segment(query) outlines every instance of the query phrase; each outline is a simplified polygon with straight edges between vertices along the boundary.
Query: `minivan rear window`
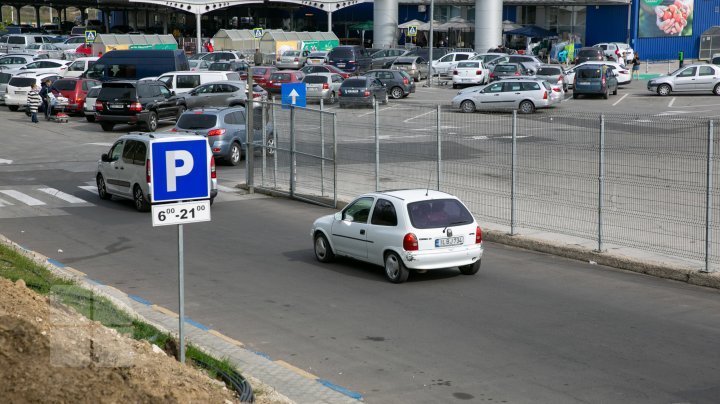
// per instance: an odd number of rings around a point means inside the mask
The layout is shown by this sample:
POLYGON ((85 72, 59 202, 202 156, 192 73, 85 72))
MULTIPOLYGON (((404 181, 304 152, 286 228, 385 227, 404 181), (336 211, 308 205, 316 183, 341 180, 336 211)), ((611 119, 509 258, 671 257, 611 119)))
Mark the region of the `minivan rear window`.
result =
POLYGON ((106 100, 111 99, 136 99, 136 91, 135 87, 129 84, 121 83, 113 83, 115 84, 106 83, 102 88, 98 96, 98 99, 106 100))
POLYGON ((593 57, 598 56, 601 51, 599 50, 580 50, 577 56, 580 57, 593 57))
POLYGON ((0 73, 0 84, 5 84, 9 82, 12 77, 12 75, 8 73, 0 73))
POLYGON ((20 87, 30 87, 37 82, 34 78, 20 77, 14 77, 9 80, 8 84, 9 86, 20 87))
POLYGON ((497 65, 494 70, 497 72, 515 72, 516 70, 516 66, 512 65, 497 65))
POLYGON ((436 199, 432 200, 427 200, 410 203, 407 208, 413 227, 419 229, 442 228, 453 226, 465 225, 473 223, 473 218, 470 212, 458 201, 454 199, 436 199))
POLYGON ((70 91, 75 90, 76 86, 76 80, 58 80, 53 83, 53 87, 58 90, 61 91, 70 91))
POLYGON ((353 57, 353 53, 351 49, 352 48, 336 48, 332 50, 331 50, 328 56, 330 59, 337 58, 351 58, 353 57))
POLYGON ((460 62, 459 64, 458 62, 457 68, 479 68, 479 62, 460 62))
POLYGON ((597 69, 579 69, 576 74, 577 78, 582 79, 596 79, 601 77, 601 72, 599 68, 597 69))
POLYGON ((26 43, 26 39, 25 37, 17 36, 10 36, 8 39, 8 43, 11 44, 24 44, 26 43))
POLYGON ((306 83, 317 84, 327 83, 327 78, 324 76, 316 76, 310 75, 305 77, 303 81, 306 83))
POLYGON ((190 130, 203 130, 213 128, 217 123, 217 115, 203 114, 187 113, 182 115, 177 122, 176 126, 181 129, 190 130))
POLYGON ((560 68, 552 67, 542 67, 538 69, 536 74, 539 75, 547 76, 552 75, 557 75, 561 74, 561 70, 560 68))

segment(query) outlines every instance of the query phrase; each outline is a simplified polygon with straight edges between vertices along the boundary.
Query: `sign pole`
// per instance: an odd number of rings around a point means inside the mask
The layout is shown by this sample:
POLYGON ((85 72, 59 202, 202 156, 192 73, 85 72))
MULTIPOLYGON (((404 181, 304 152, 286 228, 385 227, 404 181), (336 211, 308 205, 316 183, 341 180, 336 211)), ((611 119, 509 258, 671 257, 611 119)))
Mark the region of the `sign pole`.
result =
POLYGON ((181 363, 185 363, 185 352, 184 329, 184 264, 183 231, 183 224, 179 224, 177 227, 178 231, 178 263, 179 285, 179 359, 181 363))

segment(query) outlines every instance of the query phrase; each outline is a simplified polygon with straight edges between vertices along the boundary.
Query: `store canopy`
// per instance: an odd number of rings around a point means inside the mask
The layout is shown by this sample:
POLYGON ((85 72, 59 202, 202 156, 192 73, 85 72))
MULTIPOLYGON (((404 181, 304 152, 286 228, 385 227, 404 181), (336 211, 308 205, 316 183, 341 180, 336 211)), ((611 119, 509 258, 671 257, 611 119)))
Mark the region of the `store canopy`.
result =
POLYGON ((475 24, 472 22, 470 22, 461 17, 453 17, 447 22, 439 25, 437 28, 444 31, 449 30, 472 30, 475 28, 475 24))
POLYGON ((424 22, 416 19, 414 19, 398 25, 398 29, 406 29, 410 27, 411 26, 419 26, 423 24, 424 24, 424 22))
MULTIPOLYGON (((436 20, 435 19, 433 26, 433 31, 438 32, 447 32, 446 28, 442 29, 438 27, 442 24, 436 20)), ((423 31, 429 31, 430 29, 430 23, 428 22, 424 22, 426 23, 423 23, 418 26, 418 30, 423 31)))
POLYGON ((505 31, 502 33, 509 35, 514 35, 530 37, 537 37, 542 38, 558 36, 556 32, 546 30, 546 29, 536 26, 526 26, 521 28, 505 31))

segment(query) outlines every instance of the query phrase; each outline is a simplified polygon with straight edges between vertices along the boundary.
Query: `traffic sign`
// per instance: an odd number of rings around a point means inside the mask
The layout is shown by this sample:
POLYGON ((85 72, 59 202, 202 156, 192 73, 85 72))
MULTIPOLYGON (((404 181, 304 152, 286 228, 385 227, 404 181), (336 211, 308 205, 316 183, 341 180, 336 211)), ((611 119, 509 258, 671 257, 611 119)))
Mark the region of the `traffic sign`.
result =
POLYGON ((173 138, 155 139, 150 144, 151 169, 149 174, 151 179, 150 184, 151 201, 154 203, 159 202, 171 202, 210 198, 211 184, 210 162, 212 154, 204 137, 197 138, 193 137, 186 138, 174 137, 173 138))
POLYGON ((152 205, 153 227, 158 226, 175 225, 206 221, 211 221, 210 208, 210 200, 201 200, 190 202, 182 202, 166 204, 152 205))
POLYGON ((264 32, 264 29, 262 28, 254 28, 253 30, 253 34, 255 39, 259 39, 263 36, 264 32))
POLYGON ((89 43, 90 44, 94 43, 95 39, 96 39, 97 33, 95 30, 86 30, 85 33, 85 43, 89 43))
POLYGON ((301 107, 306 107, 306 87, 305 83, 299 82, 301 83, 283 83, 281 86, 281 102, 284 108, 289 108, 290 106, 301 107))
POLYGON ((408 27, 408 31, 407 36, 412 37, 417 36, 418 25, 413 25, 408 27))

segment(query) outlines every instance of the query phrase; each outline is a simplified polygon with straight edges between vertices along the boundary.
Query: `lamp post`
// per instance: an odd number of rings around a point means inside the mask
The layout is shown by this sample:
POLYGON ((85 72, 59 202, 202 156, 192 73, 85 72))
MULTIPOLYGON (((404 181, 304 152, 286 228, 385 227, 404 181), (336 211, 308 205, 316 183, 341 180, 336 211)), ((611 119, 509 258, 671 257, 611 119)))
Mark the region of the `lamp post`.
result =
POLYGON ((429 39, 428 43, 429 47, 428 62, 428 77, 426 85, 427 87, 431 87, 432 85, 433 69, 432 65, 433 57, 433 37, 434 29, 433 25, 434 19, 434 0, 430 0, 430 11, 429 16, 430 22, 429 39))

